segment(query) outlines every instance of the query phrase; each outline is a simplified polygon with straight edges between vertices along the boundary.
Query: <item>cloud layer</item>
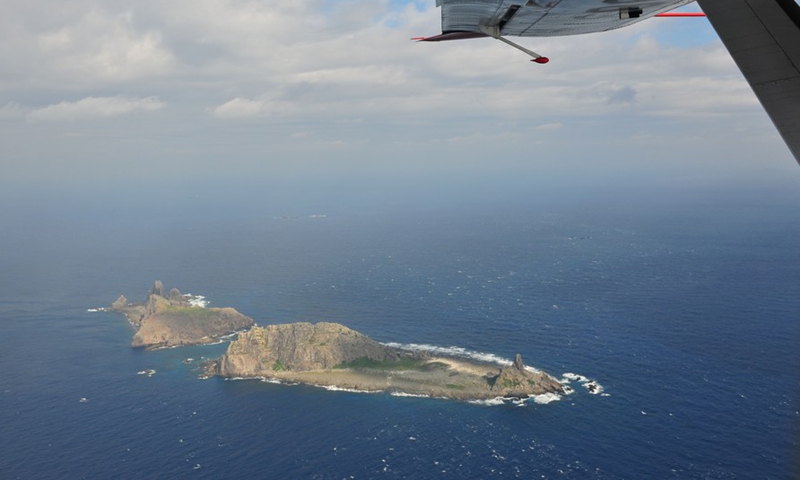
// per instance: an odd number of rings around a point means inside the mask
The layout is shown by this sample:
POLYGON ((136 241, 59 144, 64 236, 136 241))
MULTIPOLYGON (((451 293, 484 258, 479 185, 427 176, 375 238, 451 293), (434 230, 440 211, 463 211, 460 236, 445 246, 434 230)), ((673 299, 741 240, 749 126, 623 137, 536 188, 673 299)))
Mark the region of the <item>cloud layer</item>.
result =
MULTIPOLYGON (((230 156, 262 169, 277 161, 263 159, 275 151, 299 161, 323 155, 332 144, 351 149, 346 158, 373 158, 379 151, 396 156, 479 158, 491 149, 505 156, 527 157, 531 145, 557 156, 566 151, 585 155, 613 142, 630 142, 691 136, 700 144, 700 135, 724 149, 736 131, 750 131, 755 141, 767 145, 779 140, 729 56, 704 20, 650 20, 637 26, 605 34, 519 40, 553 59, 547 66, 532 65, 524 55, 491 39, 431 44, 410 42, 409 37, 439 33, 439 13, 432 1, 401 2, 385 0, 374 2, 302 0, 279 4, 249 0, 158 1, 12 0, 0 21, 0 61, 11 67, 0 70, 0 122, 5 126, 2 141, 17 143, 13 150, 29 158, 49 157, 45 147, 27 148, 21 143, 48 135, 55 150, 83 158, 107 157, 108 151, 90 143, 71 144, 75 132, 92 137, 97 131, 80 126, 99 118, 115 118, 102 135, 122 135, 150 148, 147 155, 230 156), (72 124, 70 136, 45 125, 66 122, 72 124), (685 42, 687 32, 700 40, 685 42)), ((780 143, 772 150, 781 155, 780 143)))
POLYGON ((164 104, 155 97, 139 98, 115 97, 88 97, 74 102, 64 102, 33 110, 26 114, 26 119, 30 121, 68 121, 119 116, 137 112, 155 111, 163 108, 164 104))

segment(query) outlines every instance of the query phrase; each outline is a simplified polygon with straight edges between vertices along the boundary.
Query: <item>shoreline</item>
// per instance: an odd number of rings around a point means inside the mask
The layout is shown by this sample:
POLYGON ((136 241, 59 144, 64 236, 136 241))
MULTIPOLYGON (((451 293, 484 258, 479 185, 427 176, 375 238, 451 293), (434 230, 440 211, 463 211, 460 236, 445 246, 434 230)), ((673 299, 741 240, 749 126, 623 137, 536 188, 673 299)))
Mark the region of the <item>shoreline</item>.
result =
MULTIPOLYGON (((493 382, 500 374, 504 367, 500 365, 473 361, 454 357, 437 355, 428 357, 423 365, 426 369, 396 370, 383 370, 364 368, 341 368, 300 371, 271 371, 256 375, 219 375, 216 371, 218 361, 212 361, 208 367, 214 371, 207 371, 206 378, 215 375, 227 380, 259 380, 271 383, 294 385, 300 384, 333 390, 339 390, 363 393, 386 393, 397 396, 411 396, 483 402, 496 399, 516 400, 548 396, 547 400, 538 403, 548 403, 559 399, 568 392, 563 389, 556 389, 543 387, 529 394, 504 394, 493 389, 493 382)), ((547 375, 548 379, 557 382, 552 376, 547 375)))
POLYGON ((135 332, 130 345, 135 348, 142 347, 148 350, 152 350, 182 346, 209 345, 229 341, 256 324, 252 319, 229 307, 208 307, 209 302, 202 295, 182 294, 175 287, 167 293, 161 281, 157 279, 149 292, 146 301, 139 303, 130 303, 124 295, 120 295, 105 311, 122 313, 135 332))

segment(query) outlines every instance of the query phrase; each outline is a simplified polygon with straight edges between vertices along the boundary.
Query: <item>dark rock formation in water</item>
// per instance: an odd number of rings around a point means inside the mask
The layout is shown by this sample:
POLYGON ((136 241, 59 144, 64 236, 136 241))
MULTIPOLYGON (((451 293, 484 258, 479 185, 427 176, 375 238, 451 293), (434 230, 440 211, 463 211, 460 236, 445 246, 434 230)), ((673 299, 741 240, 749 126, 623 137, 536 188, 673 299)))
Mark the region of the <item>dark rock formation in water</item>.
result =
POLYGON ((130 304, 124 296, 120 296, 112 305, 111 309, 123 313, 137 330, 131 346, 153 348, 183 345, 204 344, 216 342, 223 336, 251 327, 255 323, 252 319, 241 314, 232 308, 205 308, 191 305, 188 300, 176 289, 171 289, 168 298, 163 297, 165 290, 161 281, 156 281, 145 303, 130 304))

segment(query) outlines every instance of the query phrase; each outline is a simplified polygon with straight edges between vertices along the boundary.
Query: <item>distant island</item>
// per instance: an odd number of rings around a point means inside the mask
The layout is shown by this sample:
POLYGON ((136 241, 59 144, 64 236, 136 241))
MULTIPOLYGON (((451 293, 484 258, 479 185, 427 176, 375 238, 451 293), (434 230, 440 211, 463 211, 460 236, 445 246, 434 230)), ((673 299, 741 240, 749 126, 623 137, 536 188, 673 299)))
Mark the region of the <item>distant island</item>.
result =
POLYGON ((252 327, 254 323, 253 319, 243 315, 232 308, 206 308, 195 301, 197 297, 181 294, 179 290, 173 287, 167 294, 161 281, 156 280, 144 303, 130 303, 122 294, 111 306, 111 310, 123 313, 136 330, 131 343, 132 347, 144 347, 149 349, 187 345, 209 344, 219 341, 221 337, 252 327))
POLYGON ((485 400, 499 397, 520 398, 551 394, 558 395, 566 393, 568 388, 546 373, 525 366, 519 353, 510 365, 482 362, 459 357, 409 350, 380 343, 341 324, 300 322, 257 327, 253 320, 231 308, 206 308, 201 297, 181 294, 175 287, 166 293, 161 281, 156 280, 144 303, 131 303, 122 295, 111 305, 111 310, 123 313, 136 330, 131 343, 132 347, 156 348, 214 343, 227 336, 238 332, 238 337, 229 344, 225 355, 204 365, 206 376, 215 375, 226 378, 261 378, 290 383, 300 383, 339 389, 373 392, 384 391, 392 393, 469 400, 485 400))
POLYGON ((379 343, 358 332, 336 323, 300 323, 258 326, 241 334, 229 346, 225 355, 209 364, 207 374, 230 378, 261 378, 362 391, 386 391, 412 395, 419 395, 467 400, 477 400, 504 397, 526 398, 537 395, 565 393, 564 386, 548 374, 525 367, 519 354, 511 365, 503 366, 458 358, 404 350, 379 343))

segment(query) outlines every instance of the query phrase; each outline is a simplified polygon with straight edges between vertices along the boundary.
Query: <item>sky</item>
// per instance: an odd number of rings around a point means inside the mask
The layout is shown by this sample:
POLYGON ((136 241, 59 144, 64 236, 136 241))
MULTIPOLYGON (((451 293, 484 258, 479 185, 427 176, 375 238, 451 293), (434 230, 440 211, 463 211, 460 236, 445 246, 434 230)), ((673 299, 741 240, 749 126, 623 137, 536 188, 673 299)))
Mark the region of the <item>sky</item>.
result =
POLYGON ((800 182, 800 170, 706 19, 653 19, 613 32, 570 37, 517 39, 520 43, 551 58, 549 65, 533 65, 523 54, 492 39, 434 43, 415 43, 409 38, 440 33, 440 14, 433 0, 376 0, 372 1, 140 0, 0 0, 0 168, 3 185, 83 184, 87 182, 145 182, 151 178, 251 180, 301 175, 339 178, 413 176, 443 181, 449 177, 532 176, 579 182, 635 182, 637 178, 670 178, 677 182, 760 181, 800 182))

